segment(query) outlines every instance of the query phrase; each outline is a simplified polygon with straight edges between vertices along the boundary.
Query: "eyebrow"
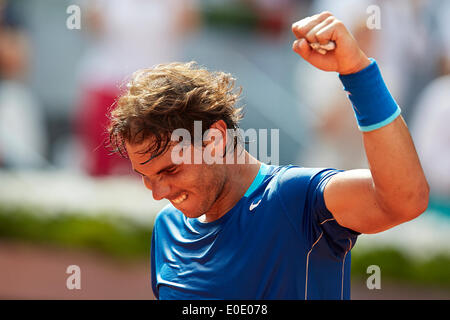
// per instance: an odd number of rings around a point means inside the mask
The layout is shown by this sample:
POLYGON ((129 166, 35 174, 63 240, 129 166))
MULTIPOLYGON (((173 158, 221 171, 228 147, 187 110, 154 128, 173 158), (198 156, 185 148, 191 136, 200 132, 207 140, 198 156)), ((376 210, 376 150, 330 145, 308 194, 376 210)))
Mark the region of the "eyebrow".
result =
MULTIPOLYGON (((168 165, 160 170, 156 173, 157 175, 166 170, 172 167, 173 167, 177 166, 175 164, 172 164, 168 165)), ((139 174, 143 176, 147 176, 134 168, 133 169, 134 171, 139 174)))

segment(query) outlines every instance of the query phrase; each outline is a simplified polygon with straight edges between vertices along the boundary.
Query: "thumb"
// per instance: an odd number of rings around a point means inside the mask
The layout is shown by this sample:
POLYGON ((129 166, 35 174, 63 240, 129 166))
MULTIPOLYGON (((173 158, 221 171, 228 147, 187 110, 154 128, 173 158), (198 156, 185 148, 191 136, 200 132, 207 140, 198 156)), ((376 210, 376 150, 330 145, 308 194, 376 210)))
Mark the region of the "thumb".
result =
POLYGON ((301 56, 306 60, 308 60, 313 50, 309 45, 305 38, 304 40, 304 38, 294 41, 293 46, 293 50, 301 56))

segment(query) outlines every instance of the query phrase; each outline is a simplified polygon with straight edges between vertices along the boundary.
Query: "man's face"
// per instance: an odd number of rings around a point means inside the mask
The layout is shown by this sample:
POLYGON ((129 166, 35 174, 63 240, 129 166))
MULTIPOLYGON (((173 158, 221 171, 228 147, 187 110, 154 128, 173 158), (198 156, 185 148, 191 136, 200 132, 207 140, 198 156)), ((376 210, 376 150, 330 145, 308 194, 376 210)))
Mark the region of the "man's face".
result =
POLYGON ((138 153, 147 146, 146 144, 134 145, 126 142, 126 149, 134 171, 140 174, 145 185, 152 193, 155 200, 168 199, 178 210, 182 211, 185 216, 192 218, 196 218, 208 212, 221 193, 223 189, 226 179, 225 165, 215 164, 185 164, 187 163, 176 164, 171 160, 172 148, 175 146, 170 146, 164 153, 149 161, 150 155, 138 153))

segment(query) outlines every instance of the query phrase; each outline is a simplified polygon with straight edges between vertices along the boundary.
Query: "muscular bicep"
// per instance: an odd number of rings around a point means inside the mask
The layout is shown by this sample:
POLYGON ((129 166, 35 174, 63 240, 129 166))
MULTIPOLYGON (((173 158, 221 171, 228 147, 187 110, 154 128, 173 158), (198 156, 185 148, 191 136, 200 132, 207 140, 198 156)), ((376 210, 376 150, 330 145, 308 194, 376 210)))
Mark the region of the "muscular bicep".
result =
POLYGON ((326 207, 341 226, 348 228, 361 233, 375 233, 383 231, 393 227, 404 221, 397 221, 381 205, 375 189, 370 170, 366 169, 358 169, 341 172, 331 177, 326 186, 324 192, 324 199, 326 207))

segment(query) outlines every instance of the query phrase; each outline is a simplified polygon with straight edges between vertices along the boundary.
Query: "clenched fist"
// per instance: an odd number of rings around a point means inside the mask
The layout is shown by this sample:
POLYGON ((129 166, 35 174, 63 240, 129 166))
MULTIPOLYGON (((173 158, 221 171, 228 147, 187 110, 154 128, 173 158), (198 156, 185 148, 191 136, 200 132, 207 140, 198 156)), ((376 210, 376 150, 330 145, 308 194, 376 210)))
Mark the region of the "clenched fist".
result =
POLYGON ((298 40, 294 41, 293 46, 293 50, 314 66, 325 71, 334 71, 344 75, 358 72, 366 67, 370 64, 370 60, 359 47, 356 41, 341 21, 337 20, 330 12, 322 12, 322 13, 306 18, 296 22, 292 25, 292 30, 298 40), (336 45, 334 50, 328 51, 324 54, 317 51, 311 48, 310 44, 315 43, 319 43, 323 45, 327 44, 332 40, 336 45))

